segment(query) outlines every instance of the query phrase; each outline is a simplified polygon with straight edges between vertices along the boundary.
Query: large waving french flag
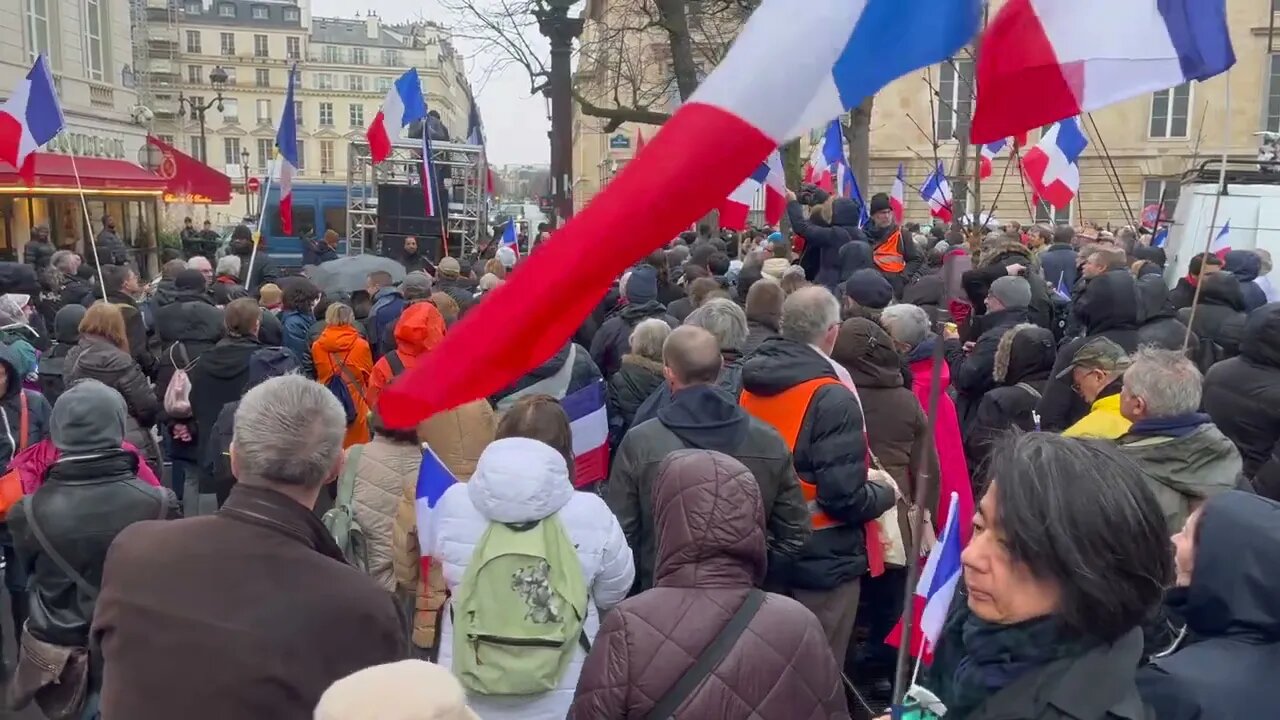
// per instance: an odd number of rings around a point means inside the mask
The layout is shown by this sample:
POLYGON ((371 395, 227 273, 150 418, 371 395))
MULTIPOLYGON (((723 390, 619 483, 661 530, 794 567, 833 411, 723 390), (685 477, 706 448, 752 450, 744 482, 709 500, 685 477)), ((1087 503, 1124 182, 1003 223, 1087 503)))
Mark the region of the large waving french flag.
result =
POLYGON ((279 159, 279 186, 280 190, 279 211, 282 235, 294 235, 292 184, 299 165, 296 110, 294 101, 296 80, 298 76, 296 64, 291 67, 287 88, 285 104, 275 142, 279 159))
POLYGON ((769 225, 777 225, 785 208, 786 198, 785 180, 779 151, 774 151, 752 174, 729 195, 719 208, 719 222, 721 227, 736 231, 742 231, 747 227, 749 214, 757 195, 763 190, 765 202, 765 223, 769 225))
POLYGON ((973 143, 987 143, 1147 93, 1166 89, 1193 80, 1205 80, 1229 69, 1236 62, 1226 22, 1226 0, 1009 0, 987 27, 981 40, 976 72, 977 103, 970 131, 973 143), (1134 42, 1133 29, 1142 28, 1142 41, 1134 42))
MULTIPOLYGON (((388 91, 381 109, 374 118, 366 132, 372 163, 377 164, 383 162, 390 154, 395 141, 400 138, 401 130, 411 123, 422 120, 426 114, 425 102, 423 98, 421 83, 416 68, 411 68, 400 76, 388 91)), ((474 114, 475 108, 473 103, 472 108, 474 114)))
POLYGON ((574 485, 580 488, 604 481, 608 467, 608 421, 605 399, 606 395, 603 381, 596 381, 579 390, 566 395, 561 401, 561 405, 569 419, 575 462, 574 485))
POLYGON ((799 14, 795 0, 762 0, 719 65, 638 155, 590 204, 525 261, 525 267, 469 313, 446 338, 441 349, 401 376, 381 397, 382 417, 393 426, 405 427, 437 412, 496 392, 559 351, 622 271, 684 230, 719 203, 781 145, 813 127, 822 126, 900 76, 953 55, 976 34, 982 14, 982 0, 808 0, 799 14), (765 47, 804 47, 780 63, 776 54, 760 51, 765 47))
POLYGON ((1053 125, 1037 145, 1027 151, 1022 160, 1022 169, 1036 196, 1054 207, 1059 209, 1068 207, 1078 192, 1080 185, 1079 159, 1089 142, 1081 129, 1078 118, 1069 118, 1053 125))
POLYGON ((28 159, 40 148, 52 140, 65 126, 65 120, 56 92, 48 60, 44 55, 40 55, 24 78, 13 91, 9 99, 0 106, 0 158, 25 175, 29 175, 32 168, 24 168, 28 159))

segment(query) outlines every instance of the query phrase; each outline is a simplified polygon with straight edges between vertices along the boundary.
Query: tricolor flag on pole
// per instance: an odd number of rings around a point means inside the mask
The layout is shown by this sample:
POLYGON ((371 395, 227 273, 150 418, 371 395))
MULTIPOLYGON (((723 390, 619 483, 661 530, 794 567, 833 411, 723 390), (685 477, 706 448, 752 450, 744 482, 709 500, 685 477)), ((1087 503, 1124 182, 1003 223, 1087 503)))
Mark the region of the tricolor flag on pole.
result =
POLYGON ((900 163, 898 169, 890 194, 890 205, 893 212, 895 224, 901 225, 905 216, 905 187, 904 165, 900 163))
POLYGON ((1229 237, 1230 231, 1230 223, 1228 219, 1222 227, 1211 244, 1210 252, 1216 255, 1225 261, 1225 255, 1232 250, 1229 237))
POLYGON ((431 551, 435 530, 434 509, 445 492, 458 481, 431 448, 424 449, 415 492, 415 510, 421 558, 422 583, 428 582, 431 562, 431 551))
MULTIPOLYGON (((422 126, 422 161, 419 171, 420 180, 423 188, 425 203, 425 217, 434 217, 440 209, 440 203, 432 155, 429 126, 424 114, 422 126)), ((448 233, 447 229, 442 228, 446 241, 446 255, 448 233)))
POLYGON ((989 178, 993 173, 994 169, 993 162, 996 157, 1008 147, 1009 143, 1008 138, 985 144, 981 147, 980 156, 980 178, 983 179, 989 178))
POLYGON ((785 179, 781 165, 780 153, 775 151, 732 193, 726 199, 719 208, 719 223, 721 227, 740 232, 746 228, 751 208, 758 194, 763 190, 765 202, 765 223, 771 226, 778 223, 785 208, 786 198, 785 179))
POLYGON ((0 106, 0 159, 12 165, 21 175, 30 179, 34 172, 34 163, 27 165, 34 153, 54 138, 65 126, 65 120, 57 95, 47 57, 39 55, 25 77, 14 89, 9 99, 0 106))
POLYGON ((949 223, 953 217, 951 188, 940 161, 933 173, 926 180, 921 188, 920 195, 929 205, 931 215, 949 223))
POLYGON ((399 77, 388 91, 381 109, 373 119, 366 132, 373 164, 381 163, 390 156, 393 145, 400 138, 402 129, 409 124, 422 120, 426 114, 421 85, 416 68, 411 68, 399 77))
POLYGON ((900 76, 951 57, 972 39, 981 23, 983 0, 808 0, 799 14, 795 0, 762 0, 720 63, 618 176, 540 250, 523 261, 528 271, 517 272, 453 328, 439 350, 401 376, 381 395, 380 412, 391 427, 407 427, 434 413, 496 393, 559 351, 613 282, 627 268, 680 233, 722 201, 777 148, 811 128, 823 126, 900 76), (804 47, 782 62, 765 47, 804 47))
POLYGON ((279 185, 280 189, 279 212, 282 235, 293 235, 292 180, 299 166, 296 111, 295 104, 295 87, 298 76, 297 65, 293 64, 290 71, 284 108, 276 136, 275 142, 279 159, 279 185))
MULTIPOLYGON (((943 628, 962 573, 961 555, 963 550, 959 526, 958 495, 953 492, 950 497, 948 520, 941 537, 929 556, 918 581, 914 594, 910 655, 930 663, 943 628)), ((901 645, 903 628, 901 620, 884 641, 895 648, 901 645)))
POLYGON ((504 227, 501 239, 501 244, 512 249, 515 253, 517 260, 520 254, 518 243, 518 237, 514 221, 514 217, 508 219, 504 227))
POLYGON ((1089 142, 1081 129, 1078 118, 1068 118, 1053 125, 1036 145, 1022 157, 1022 170, 1036 197, 1059 209, 1069 207, 1080 188, 1079 159, 1089 142))
POLYGON ((603 381, 596 381, 583 388, 567 395, 560 402, 569 420, 575 459, 574 486, 580 488, 605 480, 608 466, 608 421, 605 403, 605 390, 603 381))
POLYGON ((487 153, 484 149, 486 144, 486 138, 478 104, 473 96, 467 95, 470 103, 470 111, 468 121, 468 144, 482 147, 482 153, 486 161, 486 192, 490 195, 494 194, 496 185, 494 172, 487 162, 487 153))

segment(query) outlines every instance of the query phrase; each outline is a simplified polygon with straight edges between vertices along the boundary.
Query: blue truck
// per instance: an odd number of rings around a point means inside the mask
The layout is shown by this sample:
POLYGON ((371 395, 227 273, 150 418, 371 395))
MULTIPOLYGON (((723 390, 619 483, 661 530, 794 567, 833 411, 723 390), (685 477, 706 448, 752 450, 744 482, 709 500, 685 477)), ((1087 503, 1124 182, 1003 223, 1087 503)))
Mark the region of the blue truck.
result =
POLYGON ((341 239, 338 248, 339 255, 346 253, 347 215, 347 189, 345 184, 295 183, 293 187, 293 236, 283 235, 279 213, 279 187, 272 187, 266 201, 260 229, 269 255, 283 269, 296 270, 302 267, 302 247, 300 235, 310 229, 317 239, 323 238, 326 231, 331 229, 338 233, 341 239))

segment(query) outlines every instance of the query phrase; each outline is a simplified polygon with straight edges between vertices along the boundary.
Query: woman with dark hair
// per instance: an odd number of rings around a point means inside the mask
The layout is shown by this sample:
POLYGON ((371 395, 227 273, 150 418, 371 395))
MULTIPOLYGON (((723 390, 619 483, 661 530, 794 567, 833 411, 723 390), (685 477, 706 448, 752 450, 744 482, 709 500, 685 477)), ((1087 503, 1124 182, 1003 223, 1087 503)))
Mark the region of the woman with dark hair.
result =
POLYGON ((321 296, 319 288, 309 280, 302 278, 292 278, 282 283, 282 312, 280 318, 283 329, 283 342, 285 347, 294 352, 304 373, 309 377, 315 377, 315 370, 311 355, 311 344, 310 331, 316 320, 314 309, 321 296))
POLYGON ((1155 611, 1174 572, 1164 516, 1140 469, 1108 443, 1032 433, 1009 437, 993 450, 990 467, 996 469, 976 514, 972 539, 962 554, 964 587, 958 592, 923 685, 936 694, 948 708, 947 717, 968 720, 1015 718, 1022 720, 1143 720, 1148 717, 1134 682, 1144 649, 1142 624, 1155 611))
POLYGON ((1166 595, 1165 606, 1187 623, 1175 649, 1158 657, 1138 673, 1138 687, 1160 720, 1181 720, 1255 718, 1270 716, 1280 704, 1280 691, 1273 681, 1274 669, 1280 661, 1280 547, 1280 503, 1246 492, 1230 491, 1211 498, 1191 515, 1181 532, 1173 536, 1176 584, 1166 595))

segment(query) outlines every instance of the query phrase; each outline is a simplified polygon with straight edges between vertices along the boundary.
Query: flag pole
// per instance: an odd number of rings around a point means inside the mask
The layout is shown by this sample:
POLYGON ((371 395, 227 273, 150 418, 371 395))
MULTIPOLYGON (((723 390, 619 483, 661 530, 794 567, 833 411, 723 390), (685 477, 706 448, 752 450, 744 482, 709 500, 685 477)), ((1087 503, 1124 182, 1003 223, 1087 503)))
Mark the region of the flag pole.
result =
MULTIPOLYGON (((1230 141, 1231 96, 1230 69, 1223 75, 1226 84, 1223 121, 1224 125, 1223 149, 1221 155, 1218 185, 1204 250, 1204 256, 1210 253, 1215 236, 1215 228, 1222 198, 1226 191, 1226 172, 1230 141)), ((1199 303, 1207 263, 1202 261, 1195 288, 1191 310, 1182 346, 1184 354, 1189 344, 1199 303)))
MULTIPOLYGON (((253 236, 253 242, 248 269, 242 273, 242 285, 247 291, 252 278, 252 272, 255 262, 262 231, 263 221, 266 209, 265 202, 269 195, 272 179, 271 164, 268 160, 267 182, 263 183, 263 191, 260 198, 257 226, 253 236)), ((278 157, 279 153, 277 148, 276 159, 278 166, 278 157)))
MULTIPOLYGON (((105 302, 107 293, 95 236, 93 232, 92 223, 78 170, 75 154, 68 145, 68 154, 77 186, 78 193, 81 203, 86 225, 90 247, 92 251, 100 288, 105 302)), ((34 163, 34 157, 29 160, 34 163)))

